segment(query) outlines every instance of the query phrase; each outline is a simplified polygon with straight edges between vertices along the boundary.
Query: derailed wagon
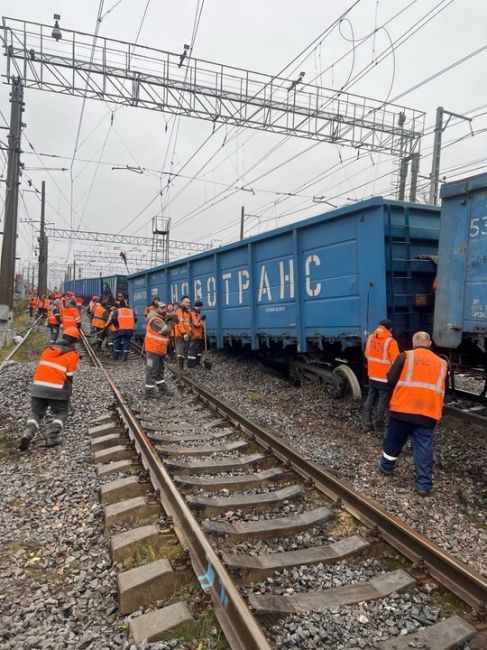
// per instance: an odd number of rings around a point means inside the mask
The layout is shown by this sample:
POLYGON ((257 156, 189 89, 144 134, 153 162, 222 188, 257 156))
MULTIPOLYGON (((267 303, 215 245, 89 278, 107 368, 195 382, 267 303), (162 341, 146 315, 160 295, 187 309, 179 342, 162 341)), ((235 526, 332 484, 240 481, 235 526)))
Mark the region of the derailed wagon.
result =
POLYGON ((431 260, 438 252, 440 211, 438 207, 394 201, 376 197, 206 252, 129 276, 128 283, 129 299, 138 316, 138 333, 143 335, 143 310, 155 295, 165 301, 179 301, 184 294, 203 300, 210 340, 219 348, 238 348, 259 351, 277 360, 285 357, 290 362, 290 372, 297 381, 308 374, 318 375, 328 390, 337 396, 350 389, 357 396, 363 372, 363 347, 368 334, 382 318, 389 317, 393 321, 395 335, 403 346, 409 345, 411 333, 419 329, 432 330, 433 318, 435 265, 431 260))

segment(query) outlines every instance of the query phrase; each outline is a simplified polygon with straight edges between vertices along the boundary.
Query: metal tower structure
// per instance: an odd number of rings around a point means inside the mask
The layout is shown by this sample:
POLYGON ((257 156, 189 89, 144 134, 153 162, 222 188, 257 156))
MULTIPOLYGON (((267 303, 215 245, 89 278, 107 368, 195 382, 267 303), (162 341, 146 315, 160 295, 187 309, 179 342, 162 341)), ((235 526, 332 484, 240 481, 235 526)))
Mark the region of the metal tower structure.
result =
POLYGON ((169 243, 170 219, 159 216, 154 216, 152 220, 152 231, 153 235, 152 239, 151 258, 151 263, 153 266, 167 263, 169 260, 169 243))
POLYGON ((419 152, 420 139, 424 129, 424 113, 410 108, 309 84, 303 83, 303 72, 296 81, 198 59, 186 57, 182 66, 180 54, 66 29, 53 33, 52 26, 4 17, 2 38, 7 59, 7 79, 18 74, 27 88, 35 88, 63 94, 90 98, 218 122, 351 146, 360 149, 404 157, 419 152))
MULTIPOLYGON (((153 238, 147 237, 89 231, 63 229, 48 225, 45 228, 45 235, 54 240, 68 239, 75 241, 88 241, 100 243, 113 243, 152 248, 153 242, 153 238)), ((211 248, 212 244, 207 244, 172 240, 168 242, 168 249, 171 253, 184 251, 188 253, 205 251, 211 248)))

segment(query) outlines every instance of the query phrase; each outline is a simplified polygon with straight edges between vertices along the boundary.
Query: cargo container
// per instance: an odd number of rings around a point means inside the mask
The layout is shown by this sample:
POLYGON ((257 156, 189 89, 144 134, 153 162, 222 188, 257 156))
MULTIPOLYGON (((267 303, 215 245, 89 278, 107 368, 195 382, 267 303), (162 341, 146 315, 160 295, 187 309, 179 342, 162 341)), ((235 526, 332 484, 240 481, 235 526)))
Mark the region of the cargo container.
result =
POLYGON ((487 172, 466 179, 444 184, 441 189, 442 209, 438 270, 437 274, 433 337, 436 344, 444 348, 457 349, 466 356, 471 356, 469 363, 486 365, 487 305, 487 172))
POLYGON ((115 299, 116 295, 120 292, 127 296, 127 276, 123 275, 116 275, 112 276, 103 276, 73 280, 64 282, 63 291, 73 291, 76 296, 82 297, 85 303, 91 299, 93 295, 98 295, 105 304, 110 304, 115 299))
POLYGON ((320 373, 327 382, 327 371, 348 364, 359 377, 363 369, 363 344, 368 334, 385 317, 392 318, 395 334, 403 345, 409 345, 411 333, 419 329, 432 330, 435 266, 429 258, 437 254, 440 216, 440 208, 388 200, 378 197, 342 208, 203 253, 131 275, 128 280, 129 300, 138 317, 138 333, 143 335, 143 310, 153 297, 173 302, 188 294, 192 300, 203 300, 209 338, 218 347, 240 347, 276 355, 284 351, 306 362, 322 364, 320 373))

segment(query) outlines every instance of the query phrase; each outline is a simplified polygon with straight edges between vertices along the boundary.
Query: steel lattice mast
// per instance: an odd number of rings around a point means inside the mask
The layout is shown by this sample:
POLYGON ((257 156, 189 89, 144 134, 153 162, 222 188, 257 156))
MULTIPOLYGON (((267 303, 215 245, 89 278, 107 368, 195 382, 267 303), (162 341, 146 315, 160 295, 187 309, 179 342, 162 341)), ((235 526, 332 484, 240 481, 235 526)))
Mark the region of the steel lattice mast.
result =
POLYGON ((35 88, 63 94, 90 98, 208 120, 214 123, 224 123, 344 145, 375 152, 385 153, 404 158, 419 153, 420 139, 424 129, 424 112, 360 96, 303 83, 302 76, 296 81, 188 57, 181 67, 181 56, 174 53, 75 31, 63 29, 62 40, 52 38, 52 26, 3 17, 3 41, 7 62, 6 77, 20 76, 26 88, 35 88))

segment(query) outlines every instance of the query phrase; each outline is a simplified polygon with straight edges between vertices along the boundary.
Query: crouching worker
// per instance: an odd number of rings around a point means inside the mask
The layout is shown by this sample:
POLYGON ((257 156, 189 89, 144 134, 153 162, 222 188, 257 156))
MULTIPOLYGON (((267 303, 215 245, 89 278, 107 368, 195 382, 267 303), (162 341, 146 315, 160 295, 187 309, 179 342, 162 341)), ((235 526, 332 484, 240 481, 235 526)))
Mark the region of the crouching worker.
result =
POLYGON ((19 446, 20 451, 26 451, 30 443, 39 432, 41 422, 49 406, 54 416, 45 433, 46 443, 48 447, 60 444, 65 420, 68 414, 73 378, 79 359, 79 355, 75 348, 75 344, 80 338, 79 329, 75 327, 69 327, 64 330, 61 340, 57 343, 48 345, 41 354, 33 379, 31 391, 32 401, 32 414, 28 419, 19 446))
POLYGON ((154 397, 157 388, 162 394, 165 390, 164 367, 164 358, 167 354, 172 330, 172 324, 166 321, 165 305, 161 303, 157 306, 150 304, 148 312, 144 345, 146 354, 145 396, 148 398, 154 397))

